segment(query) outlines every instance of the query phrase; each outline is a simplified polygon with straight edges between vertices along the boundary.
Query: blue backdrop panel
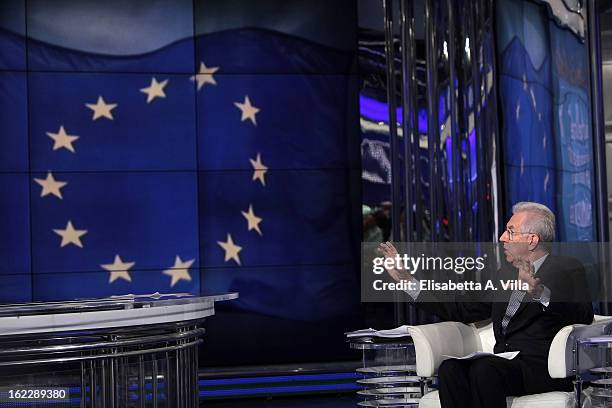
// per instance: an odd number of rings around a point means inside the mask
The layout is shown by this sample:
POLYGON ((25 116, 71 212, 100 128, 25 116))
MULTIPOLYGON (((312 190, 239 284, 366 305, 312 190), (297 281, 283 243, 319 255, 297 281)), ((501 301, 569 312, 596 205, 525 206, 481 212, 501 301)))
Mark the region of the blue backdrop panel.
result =
POLYGON ((307 40, 262 29, 246 28, 213 33, 199 36, 197 42, 197 62, 204 61, 206 65, 220 65, 219 73, 239 74, 299 74, 303 73, 320 74, 343 74, 350 73, 353 66, 353 56, 351 52, 334 49, 307 40))
MULTIPOLYGON (((297 171, 278 170, 265 173, 266 185, 262 186, 259 180, 252 180, 253 171, 209 172, 200 174, 200 232, 202 239, 202 265, 208 267, 238 267, 235 261, 225 262, 225 252, 218 243, 227 241, 227 234, 231 234, 232 241, 244 249, 239 253, 241 264, 247 266, 262 265, 319 265, 354 262, 359 256, 359 252, 352 250, 352 221, 345 209, 356 199, 350 195, 347 184, 348 173, 344 170, 312 171, 297 171), (259 224, 262 236, 254 229, 248 231, 248 222, 242 212, 247 213, 251 204, 255 216, 263 219, 259 224)), ((261 292, 260 297, 268 296, 261 292)))
POLYGON ((533 3, 515 0, 504 0, 496 4, 500 23, 497 40, 500 53, 500 92, 504 127, 502 133, 504 170, 507 187, 506 208, 508 213, 515 202, 527 200, 540 202, 549 206, 556 214, 558 238, 563 241, 592 240, 595 236, 592 214, 593 210, 593 157, 588 90, 588 59, 586 45, 567 29, 563 29, 550 19, 544 7, 533 3))
POLYGON ((238 290, 242 294, 238 300, 218 307, 216 318, 207 322, 207 347, 203 348, 202 363, 208 366, 254 364, 266 364, 311 361, 336 361, 355 358, 355 354, 341 340, 345 332, 363 324, 360 317, 359 280, 355 265, 303 266, 224 268, 205 268, 202 274, 202 286, 212 293, 219 291, 238 290))
MULTIPOLYGON (((361 218, 354 204, 360 202, 357 128, 355 59, 356 9, 350 0, 332 4, 323 0, 278 2, 167 0, 104 1, 88 0, 27 0, 27 19, 23 1, 11 0, 0 4, 0 91, 0 120, 6 124, 0 139, 0 210, 6 220, 0 233, 0 301, 53 300, 99 297, 129 293, 176 292, 207 293, 240 290, 240 300, 222 311, 232 329, 207 334, 210 352, 228 364, 342 358, 348 354, 341 333, 359 326, 358 265, 361 218), (239 265, 218 245, 230 235, 241 248, 239 265), (244 344, 237 331, 257 333, 258 343, 244 344), (302 348, 314 340, 328 345, 323 353, 302 348), (255 181, 252 160, 268 168, 255 181), (251 206, 251 224, 261 218, 259 234, 244 216, 251 206), (277 334, 289 331, 296 335, 288 342, 277 334), (244 103, 248 95, 251 106, 242 112, 236 103, 244 103), (324 328, 319 334, 309 334, 313 328, 324 328)), ((210 364, 220 360, 207 355, 210 364)))
POLYGON ((199 161, 200 169, 252 169, 249 157, 254 158, 258 152, 262 154, 265 165, 271 169, 295 169, 348 168, 348 154, 345 116, 347 111, 349 78, 337 75, 237 75, 215 75, 216 86, 205 85, 198 93, 198 117, 199 161), (251 106, 260 110, 254 114, 254 120, 245 117, 235 103, 244 104, 247 95, 251 106))
POLYGON ((128 2, 121 0, 110 0, 102 2, 94 0, 55 0, 51 2, 44 0, 28 0, 28 60, 30 69, 45 71, 83 71, 191 73, 194 68, 193 5, 191 0, 135 0, 128 2))
POLYGON ((284 1, 272 0, 194 0, 195 12, 195 31, 197 36, 203 39, 198 45, 198 57, 205 60, 208 56, 221 57, 231 62, 225 71, 232 73, 335 73, 344 72, 354 57, 357 45, 357 3, 353 0, 336 0, 332 2, 325 0, 288 0, 284 1), (337 56, 344 53, 342 59, 337 56))
POLYGON ((559 174, 560 198, 564 222, 560 226, 560 233, 567 241, 582 241, 595 239, 593 191, 594 180, 592 133, 589 97, 589 77, 588 53, 584 44, 568 31, 559 29, 551 24, 551 46, 553 50, 553 71, 555 121, 555 128, 558 138, 557 160, 564 171, 559 174))
MULTIPOLYGON (((29 280, 30 268, 30 222, 28 180, 28 174, 0 174, 0 225, 0 260, 0 275, 19 274, 26 274, 29 280)), ((24 295, 19 291, 15 291, 16 296, 20 298, 24 295)), ((30 291, 24 287, 23 291, 30 291)))
POLYGON ((26 275, 15 274, 11 275, 0 275, 0 303, 13 303, 30 302, 33 300, 32 295, 32 278, 30 274, 26 275))
MULTIPOLYGON (((509 206, 517 201, 535 201, 545 204, 555 212, 557 207, 555 196, 556 183, 555 138, 552 128, 552 106, 550 98, 550 86, 546 87, 539 81, 529 82, 517 78, 517 73, 510 72, 502 76, 500 89, 506 116, 504 122, 504 160, 507 184, 507 192, 509 199, 509 206)), ((510 50, 517 52, 520 47, 517 40, 510 50)), ((513 66, 520 67, 520 63, 513 66)))
POLYGON ((239 292, 241 297, 230 307, 235 310, 249 311, 268 316, 305 321, 331 320, 348 316, 359 306, 359 277, 355 272, 355 264, 336 265, 307 265, 295 266, 224 268, 204 268, 201 279, 204 293, 239 292))
POLYGON ((25 73, 4 71, 0 73, 0 122, 2 125, 2 130, 0 133, 0 172, 10 171, 13 172, 28 172, 28 132, 27 109, 27 85, 25 73))
POLYGON ((0 69, 5 70, 26 70, 25 26, 25 0, 3 0, 0 4, 0 69))
POLYGON ((51 169, 59 171, 140 170, 196 170, 195 142, 195 98, 193 85, 188 76, 119 74, 33 73, 29 77, 32 169, 36 171, 45 171, 51 169), (67 134, 80 137, 72 143, 74 153, 65 148, 54 150, 54 141, 47 133, 57 133, 62 125, 67 134), (153 77, 159 83, 168 81, 161 90, 167 97, 156 97, 147 103, 148 95, 140 91, 151 86, 153 77), (117 105, 110 110, 110 116, 101 116, 94 120, 94 111, 85 104, 97 104, 100 96, 104 103, 117 105))
MULTIPOLYGON (((32 182, 33 262, 35 273, 68 272, 90 272, 103 271, 100 265, 113 263, 115 255, 119 255, 124 262, 136 262, 132 269, 136 270, 165 269, 173 265, 176 255, 183 260, 195 259, 192 268, 198 268, 197 201, 197 185, 195 173, 52 173, 56 180, 68 183, 61 189, 63 200, 51 195, 40 197, 42 187, 32 182), (75 229, 88 231, 81 238, 82 249, 73 243, 60 248, 62 237, 53 230, 65 230, 69 220, 75 229)), ((151 281, 134 281, 130 293, 145 293, 162 289, 168 291, 169 287, 155 287, 151 281)), ((79 296, 79 285, 73 287, 73 296, 79 296)), ((108 289, 100 287, 100 295, 108 293, 108 289)))
POLYGON ((347 360, 354 361, 360 357, 360 353, 350 349, 344 341, 344 332, 363 326, 363 322, 360 317, 361 308, 357 305, 351 312, 342 317, 324 318, 316 320, 297 320, 238 310, 227 304, 217 307, 215 318, 206 321, 206 346, 201 349, 201 365, 212 367, 227 366, 241 366, 245 364, 263 365, 311 362, 340 361, 347 360))

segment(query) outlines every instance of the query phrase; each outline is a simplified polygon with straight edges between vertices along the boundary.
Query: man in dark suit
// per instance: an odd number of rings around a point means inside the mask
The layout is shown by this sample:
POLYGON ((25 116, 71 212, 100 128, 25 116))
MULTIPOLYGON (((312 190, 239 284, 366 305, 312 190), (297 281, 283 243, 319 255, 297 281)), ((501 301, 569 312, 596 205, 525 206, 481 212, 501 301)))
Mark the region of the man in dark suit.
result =
MULTIPOLYGON (((419 308, 435 314, 443 319, 471 323, 488 319, 492 319, 496 342, 494 352, 520 351, 519 355, 511 360, 495 357, 487 357, 474 360, 444 360, 438 371, 440 400, 443 408, 506 408, 506 397, 554 391, 570 391, 572 385, 570 379, 554 379, 549 376, 547 363, 549 348, 556 333, 564 326, 577 323, 590 324, 593 319, 593 312, 589 297, 583 266, 575 259, 550 255, 550 242, 554 241, 555 231, 555 216, 544 204, 522 202, 514 205, 513 213, 500 240, 503 244, 506 259, 513 267, 508 266, 501 274, 510 274, 529 285, 529 291, 512 291, 505 302, 469 302, 459 299, 454 302, 419 302, 421 293, 410 293, 419 308)), ((380 248, 385 256, 393 257, 397 253, 391 243, 383 243, 380 248)), ((397 270, 388 270, 389 274, 396 280, 400 278, 397 270)))

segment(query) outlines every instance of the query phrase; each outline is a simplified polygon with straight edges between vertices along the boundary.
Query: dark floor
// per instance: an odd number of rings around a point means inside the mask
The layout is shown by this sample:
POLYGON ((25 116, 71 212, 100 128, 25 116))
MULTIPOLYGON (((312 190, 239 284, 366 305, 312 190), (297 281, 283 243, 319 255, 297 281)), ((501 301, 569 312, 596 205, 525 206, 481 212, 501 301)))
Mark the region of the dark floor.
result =
POLYGON ((291 397, 263 399, 250 399, 226 401, 208 402, 199 404, 201 407, 220 408, 316 408, 355 408, 360 399, 355 395, 349 395, 339 396, 336 395, 332 396, 304 397, 291 397))

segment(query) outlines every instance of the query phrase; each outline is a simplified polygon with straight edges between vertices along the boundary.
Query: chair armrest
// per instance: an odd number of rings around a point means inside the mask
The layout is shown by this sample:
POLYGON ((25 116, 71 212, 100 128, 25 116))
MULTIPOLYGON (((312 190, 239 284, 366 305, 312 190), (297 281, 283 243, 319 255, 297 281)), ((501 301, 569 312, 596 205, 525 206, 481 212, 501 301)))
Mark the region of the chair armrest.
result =
MULTIPOLYGON (((576 368, 574 360, 575 346, 577 340, 606 334, 606 327, 612 323, 612 319, 601 319, 590 325, 576 324, 563 327, 555 336, 550 346, 548 358, 548 369, 549 373, 552 378, 564 378, 575 375, 576 368)), ((582 350, 580 354, 580 368, 586 370, 603 364, 599 359, 599 355, 595 348, 594 349, 582 350)))
POLYGON ((473 326, 469 326, 458 322, 443 322, 439 323, 415 326, 409 326, 408 329, 414 343, 416 358, 416 369, 417 375, 424 377, 431 377, 435 375, 442 361, 447 358, 442 355, 459 356, 463 356, 473 352, 481 350, 481 345, 480 338, 477 331, 473 326))

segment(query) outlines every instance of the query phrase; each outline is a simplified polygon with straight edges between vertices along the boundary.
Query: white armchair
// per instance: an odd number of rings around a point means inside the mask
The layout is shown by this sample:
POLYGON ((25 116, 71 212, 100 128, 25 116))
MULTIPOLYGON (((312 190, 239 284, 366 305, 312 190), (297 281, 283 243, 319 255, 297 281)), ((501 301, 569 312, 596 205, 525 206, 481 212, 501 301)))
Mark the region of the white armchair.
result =
MULTIPOLYGON (((428 378, 434 377, 441 363, 445 359, 442 355, 462 356, 477 351, 493 352, 495 341, 492 324, 479 328, 475 326, 456 322, 443 322, 433 324, 414 326, 408 328, 414 342, 416 357, 416 371, 418 376, 428 378)), ((548 365, 549 374, 554 378, 564 378, 575 375, 574 352, 576 339, 602 335, 606 326, 612 322, 612 318, 605 316, 595 316, 594 322, 590 325, 573 325, 567 326, 560 330, 554 338, 549 352, 548 365)), ((509 397, 506 404, 510 408, 571 408, 574 403, 574 395, 570 392, 550 392, 517 397, 509 397)), ((432 391, 423 396, 419 404, 419 408, 441 408, 437 391, 432 391)), ((595 353, 589 356, 588 351, 580 355, 581 369, 588 369, 598 365, 595 353)))

